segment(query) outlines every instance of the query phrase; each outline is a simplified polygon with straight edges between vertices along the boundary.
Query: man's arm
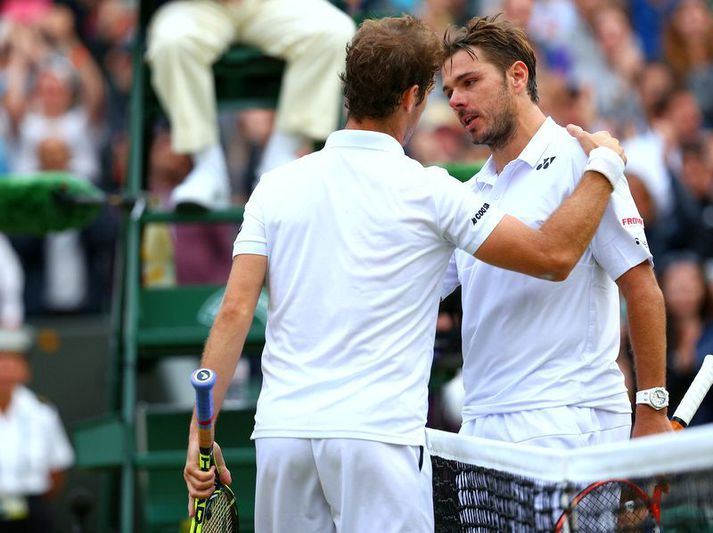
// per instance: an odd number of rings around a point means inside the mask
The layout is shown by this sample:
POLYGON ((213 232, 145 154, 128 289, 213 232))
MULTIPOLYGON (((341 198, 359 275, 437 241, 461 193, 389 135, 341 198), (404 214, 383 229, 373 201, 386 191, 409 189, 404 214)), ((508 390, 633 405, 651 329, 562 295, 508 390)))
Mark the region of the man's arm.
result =
MULTIPOLYGON (((578 187, 546 221, 537 231, 511 216, 505 216, 474 254, 478 259, 499 267, 554 281, 564 280, 577 263, 596 232, 609 200, 612 189, 611 183, 604 175, 594 171, 586 171, 578 187)), ((614 150, 625 162, 625 157, 618 141, 605 132, 589 133, 570 127, 569 132, 577 138, 588 155, 594 148, 603 147, 614 150)))
MULTIPOLYGON (((220 410, 225 394, 233 375, 242 351, 246 337, 252 323, 255 308, 267 271, 267 256, 243 254, 235 257, 227 285, 223 302, 209 334, 200 366, 210 368, 215 371, 217 378, 213 391, 216 419, 220 410)), ((193 515, 193 498, 206 498, 212 493, 214 484, 214 471, 202 472, 198 466, 198 445, 197 426, 194 414, 190 427, 188 450, 184 474, 189 493, 189 515, 193 515)), ((225 465, 218 445, 214 451, 217 463, 221 468, 221 480, 225 483, 231 483, 230 474, 225 465)))
MULTIPOLYGON (((627 315, 631 344, 633 348, 637 390, 665 386, 665 367, 666 355, 664 299, 649 262, 645 261, 627 271, 616 280, 627 305, 627 315)), ((637 437, 672 430, 665 408, 658 411, 647 405, 636 405, 635 423, 632 436, 637 437)))

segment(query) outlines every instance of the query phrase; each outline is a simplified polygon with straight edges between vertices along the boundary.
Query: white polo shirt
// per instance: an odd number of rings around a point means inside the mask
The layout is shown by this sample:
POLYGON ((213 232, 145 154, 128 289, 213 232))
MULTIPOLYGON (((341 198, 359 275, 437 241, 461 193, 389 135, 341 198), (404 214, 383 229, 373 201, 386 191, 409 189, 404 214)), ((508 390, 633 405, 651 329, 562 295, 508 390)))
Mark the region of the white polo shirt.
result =
MULTIPOLYGON (((622 413, 631 412, 623 376, 616 363, 620 334, 620 314, 618 288, 613 281, 631 268, 651 258, 644 233, 643 223, 626 184, 622 182, 614 191, 601 223, 590 245, 565 282, 551 282, 493 267, 456 250, 444 280, 443 296, 447 295, 460 283, 462 287, 463 317, 462 331, 465 397, 463 412, 464 422, 482 415, 567 405, 589 406, 622 413)), ((538 229, 580 182, 587 158, 577 141, 564 129, 548 118, 515 161, 510 162, 497 176, 492 158, 467 185, 486 196, 488 203, 538 229)))
POLYGON ((65 432, 59 416, 53 407, 41 401, 29 389, 18 385, 14 390, 10 406, 6 412, 0 412, 0 495, 42 495, 50 489, 50 472, 66 470, 71 467, 74 461, 74 453, 65 432))
POLYGON ((234 247, 234 253, 267 255, 269 304, 265 346, 262 358, 263 383, 258 403, 253 437, 359 438, 398 444, 423 445, 427 406, 427 388, 432 358, 441 279, 456 245, 473 254, 504 215, 440 168, 425 168, 405 155, 401 145, 391 136, 375 132, 344 130, 330 134, 324 149, 264 175, 246 206, 244 221, 234 247))

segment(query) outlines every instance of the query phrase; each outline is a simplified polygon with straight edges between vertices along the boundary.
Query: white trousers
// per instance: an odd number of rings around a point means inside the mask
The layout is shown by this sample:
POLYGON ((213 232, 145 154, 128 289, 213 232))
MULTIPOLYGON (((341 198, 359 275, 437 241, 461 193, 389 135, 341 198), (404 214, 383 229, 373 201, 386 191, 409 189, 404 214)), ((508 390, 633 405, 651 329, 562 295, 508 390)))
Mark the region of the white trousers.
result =
POLYGON ((459 434, 557 449, 570 449, 605 443, 624 441, 630 439, 631 423, 631 414, 620 413, 584 407, 564 406, 482 416, 463 423, 459 434))
POLYGON ((324 139, 337 127, 342 105, 341 83, 338 76, 344 70, 345 48, 356 29, 353 20, 326 0, 246 0, 221 2, 214 0, 180 0, 163 5, 153 17, 148 33, 147 58, 152 68, 152 84, 171 122, 174 151, 194 153, 218 141, 217 108, 211 66, 232 43, 237 42, 259 48, 266 54, 284 59, 286 64, 278 102, 276 127, 281 131, 300 134, 311 139, 324 139))
POLYGON ((255 515, 255 533, 363 533, 367 532, 388 533, 430 533, 434 530, 430 458, 425 447, 397 445, 365 440, 347 439, 260 438, 256 440, 257 472, 255 515))

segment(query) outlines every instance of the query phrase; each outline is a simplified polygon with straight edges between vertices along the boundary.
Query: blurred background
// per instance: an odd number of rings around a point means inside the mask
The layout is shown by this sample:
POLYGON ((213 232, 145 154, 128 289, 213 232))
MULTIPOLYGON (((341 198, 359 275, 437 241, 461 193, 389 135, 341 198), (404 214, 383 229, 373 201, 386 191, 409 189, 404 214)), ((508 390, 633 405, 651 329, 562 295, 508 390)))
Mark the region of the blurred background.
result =
MULTIPOLYGON (((627 176, 646 229, 668 313, 668 385, 675 405, 706 354, 713 352, 713 2, 702 0, 351 0, 333 3, 355 19, 407 12, 422 18, 441 35, 450 24, 462 24, 475 15, 500 13, 527 31, 536 48, 542 109, 561 124, 576 123, 589 130, 607 129, 622 140, 628 155, 627 176)), ((139 0, 1 0, 0 15, 0 177, 64 170, 110 193, 120 192, 129 179, 130 107, 135 73, 132 52, 136 36, 141 34, 139 0)), ((31 389, 47 397, 57 408, 70 434, 75 424, 106 412, 112 392, 112 309, 117 309, 116 274, 121 262, 122 212, 107 207, 89 227, 37 236, 22 234, 0 235, 0 328, 11 330, 29 323, 36 333, 29 358, 33 371, 31 389)), ((143 287, 166 287, 225 282, 238 223, 228 221, 206 230, 203 225, 161 223, 144 225, 141 244, 141 278, 143 287)), ((258 163, 275 123, 275 109, 261 106, 220 107, 218 121, 229 174, 232 206, 243 206, 256 183, 258 163)), ((486 148, 470 144, 439 88, 435 89, 406 153, 425 164, 479 163, 489 156, 486 148)), ((191 158, 172 150, 170 125, 164 116, 147 121, 146 166, 141 186, 150 192, 150 206, 167 208, 170 191, 192 170, 191 158)), ((444 302, 439 319, 431 426, 457 430, 458 421, 444 409, 440 388, 459 366, 459 304, 457 294, 444 302)), ((152 367, 153 376, 139 382, 138 399, 148 402, 190 404, 191 391, 174 382, 198 362, 195 358, 152 367)), ((70 531, 77 520, 69 515, 91 496, 101 485, 93 473, 76 469, 71 474, 56 503, 58 531, 70 531)), ((238 369, 235 395, 250 394, 257 367, 254 361, 238 369)), ((630 377, 631 359, 623 321, 620 363, 630 377)), ((711 395, 693 423, 713 422, 711 395)))

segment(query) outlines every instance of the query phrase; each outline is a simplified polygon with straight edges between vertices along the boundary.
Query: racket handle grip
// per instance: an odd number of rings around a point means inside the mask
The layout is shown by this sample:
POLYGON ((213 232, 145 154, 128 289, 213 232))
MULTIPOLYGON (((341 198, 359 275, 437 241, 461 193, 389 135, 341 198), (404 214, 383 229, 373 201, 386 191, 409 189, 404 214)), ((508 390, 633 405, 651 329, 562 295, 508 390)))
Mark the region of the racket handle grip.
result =
MULTIPOLYGON (((197 418, 201 447, 203 447, 207 436, 209 441, 212 440, 211 434, 213 419, 213 409, 212 390, 216 380, 216 375, 213 370, 206 368, 199 368, 192 373, 191 381, 196 393, 196 418, 197 418)), ((208 448, 213 442, 208 442, 208 448)))
POLYGON ((702 401, 713 383, 713 355, 710 354, 705 357, 701 368, 681 401, 672 418, 672 425, 674 429, 683 429, 688 425, 698 409, 702 401))

